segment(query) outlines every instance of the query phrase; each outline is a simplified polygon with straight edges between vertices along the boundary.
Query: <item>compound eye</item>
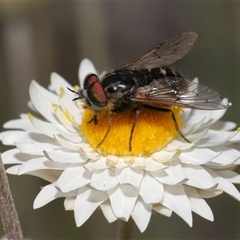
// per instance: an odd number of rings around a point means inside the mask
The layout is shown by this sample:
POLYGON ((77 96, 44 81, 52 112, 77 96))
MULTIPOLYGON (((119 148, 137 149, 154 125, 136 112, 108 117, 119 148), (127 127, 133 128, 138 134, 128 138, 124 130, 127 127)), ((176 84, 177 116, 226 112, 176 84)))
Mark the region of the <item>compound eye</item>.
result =
POLYGON ((84 88, 86 91, 86 97, 87 99, 90 103, 93 109, 100 109, 104 108, 107 104, 107 99, 106 95, 97 75, 95 74, 89 74, 85 79, 84 84, 84 88))
POLYGON ((100 83, 99 82, 95 82, 89 86, 87 90, 88 100, 91 102, 92 106, 98 109, 104 108, 107 104, 107 98, 105 93, 100 83))
POLYGON ((99 79, 97 75, 95 74, 90 74, 85 78, 84 85, 84 89, 87 89, 88 87, 96 82, 99 82, 99 79))

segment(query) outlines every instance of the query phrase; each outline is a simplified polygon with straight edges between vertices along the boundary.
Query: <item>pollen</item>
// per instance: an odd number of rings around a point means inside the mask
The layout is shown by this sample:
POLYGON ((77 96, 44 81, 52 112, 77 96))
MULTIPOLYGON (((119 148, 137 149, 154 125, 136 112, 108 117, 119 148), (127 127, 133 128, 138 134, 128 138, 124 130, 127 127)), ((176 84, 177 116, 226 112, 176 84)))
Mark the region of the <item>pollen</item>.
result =
MULTIPOLYGON (((93 114, 91 110, 85 108, 81 128, 81 133, 88 142, 97 150, 106 155, 127 156, 147 156, 152 153, 161 149, 178 136, 178 132, 175 125, 172 117, 170 113, 150 108, 141 108, 137 119, 134 130, 132 134, 132 138, 130 138, 136 113, 132 111, 127 110, 120 113, 111 113, 111 121, 109 121, 109 111, 107 110, 101 111, 97 116, 98 123, 95 125, 93 120, 93 114), (131 145, 131 150, 129 149, 129 145, 131 145), (109 127, 110 129, 106 136, 109 127)), ((172 109, 178 125, 180 128, 182 124, 179 115, 181 108, 177 107, 173 107, 172 109)))

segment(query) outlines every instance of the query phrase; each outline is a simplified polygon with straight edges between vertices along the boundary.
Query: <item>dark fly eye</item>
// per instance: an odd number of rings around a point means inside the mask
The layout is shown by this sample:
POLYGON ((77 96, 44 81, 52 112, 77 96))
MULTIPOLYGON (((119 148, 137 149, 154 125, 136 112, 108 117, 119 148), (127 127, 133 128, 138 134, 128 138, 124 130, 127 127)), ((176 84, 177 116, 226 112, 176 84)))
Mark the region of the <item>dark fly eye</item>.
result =
POLYGON ((99 79, 97 75, 95 74, 90 74, 85 78, 84 85, 84 89, 86 89, 91 85, 96 82, 99 82, 99 79))
POLYGON ((95 82, 88 87, 87 91, 88 99, 94 107, 101 108, 105 107, 107 103, 107 100, 106 95, 100 83, 99 82, 95 82))

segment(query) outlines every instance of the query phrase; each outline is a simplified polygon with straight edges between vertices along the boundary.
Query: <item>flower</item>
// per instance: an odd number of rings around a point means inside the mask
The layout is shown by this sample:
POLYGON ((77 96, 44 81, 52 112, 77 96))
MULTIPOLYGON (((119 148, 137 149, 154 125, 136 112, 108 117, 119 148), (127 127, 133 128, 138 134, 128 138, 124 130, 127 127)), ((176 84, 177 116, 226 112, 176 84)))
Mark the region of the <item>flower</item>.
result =
MULTIPOLYGON (((240 141, 239 130, 233 131, 235 123, 218 121, 225 113, 227 109, 211 111, 174 108, 174 113, 183 134, 189 142, 179 135, 175 127, 170 127, 173 118, 167 119, 166 113, 159 113, 161 117, 166 117, 165 121, 169 123, 160 135, 169 127, 170 137, 160 140, 158 150, 155 145, 149 151, 148 147, 157 139, 145 141, 141 148, 145 150, 131 154, 126 149, 113 153, 114 149, 119 149, 121 144, 114 138, 114 134, 107 137, 110 143, 103 143, 96 147, 97 139, 89 140, 93 134, 97 136, 102 121, 106 121, 107 117, 99 118, 98 123, 89 138, 90 125, 94 127, 93 123, 88 123, 92 116, 88 109, 81 108, 79 101, 72 102, 73 94, 67 88, 77 90, 56 73, 51 74, 51 83, 48 90, 39 85, 36 81, 32 81, 29 92, 31 100, 29 105, 34 113, 22 114, 20 119, 12 120, 4 124, 5 128, 14 130, 8 130, 0 134, 0 138, 3 144, 16 146, 2 154, 4 164, 15 164, 7 169, 8 173, 17 175, 28 174, 47 180, 51 183, 43 187, 34 202, 34 208, 40 208, 56 198, 65 197, 64 206, 66 210, 74 210, 76 225, 81 226, 99 206, 109 223, 119 219, 127 221, 131 216, 142 233, 145 230, 154 211, 169 217, 173 211, 192 227, 192 211, 208 220, 213 221, 213 213, 204 199, 214 197, 225 192, 240 201, 240 194, 232 183, 240 183, 240 177, 234 170, 240 163, 239 157, 240 153, 234 145, 240 141), (109 145, 114 141, 114 147, 109 145)), ((84 60, 80 66, 79 74, 81 87, 83 87, 82 81, 87 73, 96 73, 94 66, 89 60, 84 60)), ((138 119, 144 127, 140 129, 135 129, 132 136, 133 148, 134 142, 145 128, 148 121, 152 125, 154 121, 149 119, 152 114, 148 112, 146 116, 138 119)), ((114 126, 120 131, 125 127, 118 125, 130 116, 125 116, 119 121, 113 116, 110 132, 115 131, 114 126)), ((106 131, 108 123, 104 122, 105 127, 102 134, 106 131)), ((125 141, 129 145, 129 133, 125 141)), ((150 134, 150 129, 143 134, 150 134)), ((127 132, 132 131, 129 127, 127 132)))

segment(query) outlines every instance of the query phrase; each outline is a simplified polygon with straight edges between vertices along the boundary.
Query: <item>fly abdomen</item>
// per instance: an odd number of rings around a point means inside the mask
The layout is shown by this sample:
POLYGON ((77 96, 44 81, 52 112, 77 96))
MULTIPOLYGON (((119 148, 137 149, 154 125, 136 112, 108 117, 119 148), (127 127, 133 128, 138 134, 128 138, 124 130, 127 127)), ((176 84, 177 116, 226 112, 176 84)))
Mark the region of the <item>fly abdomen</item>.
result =
POLYGON ((148 70, 144 70, 146 75, 147 75, 147 83, 146 81, 145 85, 149 85, 153 80, 164 79, 164 78, 167 79, 180 78, 184 78, 184 76, 179 72, 173 68, 167 67, 158 67, 160 68, 155 68, 148 70))

